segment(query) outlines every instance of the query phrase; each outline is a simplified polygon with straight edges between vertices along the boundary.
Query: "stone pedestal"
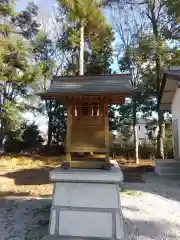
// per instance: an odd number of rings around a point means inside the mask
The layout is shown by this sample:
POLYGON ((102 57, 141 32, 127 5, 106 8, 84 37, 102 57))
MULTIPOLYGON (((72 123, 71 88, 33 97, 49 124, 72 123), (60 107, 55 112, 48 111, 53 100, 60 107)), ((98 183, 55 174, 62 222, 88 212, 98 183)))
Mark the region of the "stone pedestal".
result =
POLYGON ((80 169, 68 169, 70 170, 56 169, 50 173, 50 178, 54 183, 54 190, 52 202, 49 231, 50 236, 43 239, 74 239, 78 240, 87 239, 108 239, 119 240, 124 239, 124 230, 120 199, 120 185, 123 180, 123 175, 116 161, 113 161, 114 166, 110 170, 80 169))

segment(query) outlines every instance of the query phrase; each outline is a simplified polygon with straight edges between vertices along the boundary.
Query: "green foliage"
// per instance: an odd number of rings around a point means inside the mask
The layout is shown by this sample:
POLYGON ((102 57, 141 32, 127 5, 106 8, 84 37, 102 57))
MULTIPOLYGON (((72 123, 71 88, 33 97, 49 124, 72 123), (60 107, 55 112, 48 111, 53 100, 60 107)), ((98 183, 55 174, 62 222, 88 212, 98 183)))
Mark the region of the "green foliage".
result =
POLYGON ((1 120, 4 126, 4 132, 7 136, 10 132, 14 133, 14 137, 20 138, 21 134, 21 125, 22 117, 20 113, 22 107, 14 102, 6 100, 4 103, 3 110, 2 108, 1 120), (15 133, 19 132, 18 133, 18 134, 15 133))
POLYGON ((57 101, 51 101, 51 100, 46 102, 46 107, 48 114, 49 120, 48 139, 48 143, 50 144, 52 143, 58 145, 64 141, 66 133, 66 117, 67 115, 66 108, 57 101))
POLYGON ((91 52, 88 57, 88 60, 86 64, 86 70, 87 74, 93 74, 91 75, 100 74, 111 74, 112 54, 112 46, 111 46, 113 39, 112 33, 107 35, 106 35, 102 41, 100 36, 96 34, 90 38, 89 43, 89 44, 91 48, 91 52))
POLYGON ((71 23, 77 20, 83 22, 84 26, 86 26, 89 32, 101 32, 101 34, 106 33, 109 29, 107 26, 106 20, 104 16, 101 12, 100 8, 103 4, 103 2, 94 0, 85 0, 87 1, 81 0, 58 0, 59 3, 66 9, 68 13, 68 17, 71 23))
POLYGON ((42 138, 40 134, 40 132, 37 125, 31 124, 32 125, 28 125, 25 123, 21 123, 20 127, 21 128, 15 131, 12 131, 7 134, 7 138, 5 144, 5 151, 13 153, 14 152, 18 153, 22 151, 31 150, 32 148, 36 148, 37 146, 42 144, 44 140, 42 138))
POLYGON ((7 38, 10 32, 12 32, 12 28, 8 23, 7 19, 9 16, 13 16, 14 12, 13 13, 13 8, 12 1, 4 1, 0 3, 0 16, 1 20, 0 27, 0 51, 3 51, 4 48, 8 43, 9 42, 7 38))
POLYGON ((180 4, 179 0, 168 0, 167 3, 168 10, 169 14, 175 16, 175 22, 178 23, 180 22, 180 4))
POLYGON ((21 121, 22 117, 21 113, 25 110, 25 104, 20 99, 27 95, 29 85, 35 81, 36 77, 37 71, 36 67, 31 64, 29 60, 31 56, 31 50, 30 45, 27 40, 33 37, 37 32, 38 25, 35 19, 37 15, 37 7, 33 4, 28 4, 27 9, 19 13, 15 13, 11 7, 10 2, 3 1, 0 6, 0 17, 4 17, 4 24, 1 25, 1 30, 0 34, 2 35, 3 43, 3 49, 0 53, 0 70, 1 82, 0 86, 1 102, 1 123, 0 142, 1 146, 7 133, 11 131, 16 131, 20 126, 21 121), (6 29, 6 34, 4 34, 4 29, 6 29))
POLYGON ((22 148, 23 150, 30 149, 34 147, 35 147, 39 146, 37 145, 43 143, 43 140, 40 134, 40 132, 37 125, 31 124, 33 125, 30 125, 24 124, 23 129, 24 127, 24 131, 22 137, 22 148))
POLYGON ((117 127, 119 123, 119 117, 115 115, 116 110, 117 112, 118 107, 115 105, 110 105, 109 108, 109 127, 110 131, 113 130, 117 130, 117 127))
MULTIPOLYGON (((152 132, 155 127, 162 124, 158 107, 159 92, 163 77, 164 69, 180 64, 179 47, 172 45, 169 39, 173 38, 172 34, 167 37, 166 33, 171 31, 168 22, 172 25, 177 25, 179 18, 178 1, 173 0, 163 1, 134 2, 126 1, 122 3, 118 1, 78 0, 58 0, 59 10, 55 17, 57 26, 63 25, 61 32, 47 32, 42 30, 37 20, 38 7, 30 2, 25 10, 16 13, 10 0, 0 4, 0 16, 2 20, 0 26, 0 71, 1 81, 0 85, 1 103, 1 126, 0 130, 1 144, 6 139, 12 140, 11 145, 25 149, 34 146, 30 144, 40 142, 39 133, 36 126, 22 126, 22 114, 27 110, 38 110, 49 118, 48 143, 58 144, 64 140, 66 132, 66 108, 58 102, 53 100, 45 102, 44 106, 38 103, 36 94, 43 89, 47 89, 53 75, 76 75, 79 71, 80 26, 84 25, 84 74, 112 74, 111 65, 113 61, 113 50, 112 43, 114 39, 112 28, 108 23, 101 10, 104 5, 115 4, 120 8, 115 24, 121 23, 116 29, 121 39, 117 38, 118 63, 121 72, 133 73, 132 87, 133 91, 133 98, 121 106, 113 105, 109 107, 110 130, 120 129, 127 140, 131 133, 130 128, 126 127, 136 123, 137 112, 141 112, 145 118, 152 118, 152 112, 158 111, 160 123, 154 121, 148 126, 149 138, 152 138, 152 132), (29 97, 37 103, 37 107, 32 106, 29 97), (123 13, 128 9, 127 16, 123 13)), ((165 124, 166 132, 164 140, 165 155, 172 151, 170 122, 165 124)), ((153 140, 152 146, 140 146, 140 154, 144 159, 146 154, 153 155, 157 140, 153 140)), ((131 153, 131 145, 122 149, 131 153)))
MULTIPOLYGON (((85 46, 84 53, 85 57, 84 62, 85 70, 85 74, 106 74, 111 73, 110 66, 112 62, 112 54, 113 50, 111 44, 113 40, 112 28, 106 23, 105 18, 98 7, 94 3, 90 4, 90 1, 58 1, 61 8, 62 8, 68 22, 67 26, 63 29, 63 33, 55 39, 53 39, 54 44, 46 35, 42 35, 33 43, 34 49, 35 59, 43 69, 42 73, 44 78, 48 79, 48 74, 50 76, 55 67, 53 60, 57 60, 52 58, 54 51, 56 56, 60 54, 64 56, 65 55, 63 66, 64 66, 61 72, 62 75, 76 75, 79 71, 79 55, 80 33, 80 20, 82 20, 85 27, 85 38, 84 36, 85 46), (102 25, 100 22, 102 19, 102 25)), ((49 119, 48 130, 48 144, 54 143, 57 144, 65 140, 66 128, 66 107, 55 101, 46 101, 46 111, 49 119)), ((61 17, 61 11, 56 16, 57 22, 61 17)), ((114 127, 116 122, 113 117, 114 127)))
POLYGON ((60 46, 65 50, 69 52, 73 52, 73 56, 67 68, 67 74, 76 74, 77 72, 79 61, 78 62, 79 56, 80 32, 80 28, 82 21, 85 28, 85 35, 84 39, 85 43, 85 64, 84 62, 85 70, 85 74, 96 74, 109 73, 109 70, 111 62, 112 52, 112 48, 111 44, 113 40, 112 28, 107 24, 106 20, 99 7, 104 2, 98 1, 89 1, 77 0, 79 1, 71 0, 58 0, 59 4, 63 6, 66 9, 67 17, 69 20, 69 25, 64 34, 63 38, 58 40, 60 46))
POLYGON ((46 89, 47 87, 47 79, 48 81, 51 77, 53 73, 53 69, 55 62, 55 56, 56 51, 53 44, 52 40, 48 37, 46 33, 42 31, 40 31, 37 36, 32 42, 32 53, 37 64, 38 64, 39 68, 40 71, 44 78, 44 83, 43 88, 46 89))
POLYGON ((11 21, 14 29, 15 28, 20 29, 20 34, 27 39, 31 39, 35 37, 39 30, 39 26, 40 26, 36 19, 38 12, 38 7, 32 2, 30 2, 26 8, 26 9, 16 14, 13 18, 12 16, 11 21))
MULTIPOLYGON (((114 151, 115 156, 121 156, 127 159, 134 159, 134 144, 130 142, 127 142, 118 147, 112 150, 114 151)), ((140 145, 139 146, 139 158, 142 159, 154 159, 156 154, 156 145, 154 145, 151 143, 144 143, 140 145)))
POLYGON ((168 119, 165 124, 165 132, 164 145, 165 153, 165 157, 171 159, 174 157, 173 148, 172 133, 172 120, 170 119, 168 119))

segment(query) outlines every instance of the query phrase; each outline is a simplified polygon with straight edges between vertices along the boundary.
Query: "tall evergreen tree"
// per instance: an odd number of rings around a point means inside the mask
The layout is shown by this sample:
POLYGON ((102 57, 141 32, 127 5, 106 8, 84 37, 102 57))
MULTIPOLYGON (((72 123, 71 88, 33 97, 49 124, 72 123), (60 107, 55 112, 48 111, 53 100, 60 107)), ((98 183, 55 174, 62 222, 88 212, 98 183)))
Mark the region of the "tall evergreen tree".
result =
POLYGON ((3 43, 3 51, 0 52, 0 71, 1 81, 0 85, 1 103, 1 114, 0 119, 1 123, 0 144, 2 147, 2 144, 9 131, 15 131, 20 125, 20 113, 25 109, 25 105, 21 99, 26 95, 28 89, 28 85, 35 81, 36 75, 36 71, 34 67, 29 63, 30 53, 30 48, 28 42, 29 38, 31 38, 37 33, 38 29, 38 25, 35 19, 37 12, 37 7, 32 4, 28 5, 27 9, 19 13, 15 13, 12 6, 11 1, 5 1, 0 4, 0 15, 3 20, 1 24, 0 33, 3 43))
MULTIPOLYGON (((112 30, 108 24, 103 23, 107 31, 100 31, 94 24, 92 20, 89 16, 85 19, 86 15, 85 14, 83 18, 86 23, 84 26, 84 41, 85 45, 84 52, 84 74, 107 74, 111 72, 110 68, 112 60, 112 43, 113 37, 112 30)), ((56 38, 55 48, 66 56, 66 64, 63 70, 59 75, 75 75, 79 73, 79 56, 80 34, 80 25, 78 20, 72 21, 71 15, 72 13, 65 8, 63 8, 63 15, 65 12, 67 22, 66 26, 63 30, 63 34, 56 38)), ((65 124, 66 114, 66 109, 61 104, 54 101, 47 101, 48 110, 49 114, 49 120, 48 143, 50 144, 54 138, 57 143, 63 140, 65 135, 64 131, 66 128, 65 124)), ((75 17, 75 12, 73 11, 73 19, 78 19, 80 18, 77 14, 75 17)), ((98 13, 102 15, 101 17, 104 18, 99 9, 98 8, 98 13)), ((59 19, 62 17, 57 15, 55 19, 59 19)), ((60 3, 60 7, 62 11, 62 5, 60 3)), ((53 74, 56 74, 54 70, 53 69, 53 74)), ((58 14, 62 14, 61 10, 58 14)))

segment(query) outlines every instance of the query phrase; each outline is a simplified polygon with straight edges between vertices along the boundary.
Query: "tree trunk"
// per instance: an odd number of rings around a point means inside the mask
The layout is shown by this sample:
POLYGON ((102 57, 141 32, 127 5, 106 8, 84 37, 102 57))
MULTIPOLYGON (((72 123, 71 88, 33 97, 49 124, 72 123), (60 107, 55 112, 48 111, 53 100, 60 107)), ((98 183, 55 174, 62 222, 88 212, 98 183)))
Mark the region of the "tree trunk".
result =
POLYGON ((139 141, 137 131, 137 123, 136 110, 137 112, 136 105, 136 100, 134 95, 136 94, 133 92, 132 102, 133 118, 133 128, 134 144, 134 155, 136 163, 137 164, 139 164, 139 141))
POLYGON ((4 137, 5 139, 4 130, 4 122, 2 118, 1 120, 0 133, 0 152, 4 152, 4 137))
POLYGON ((6 131, 6 123, 5 118, 2 117, 3 111, 4 111, 3 107, 5 103, 5 97, 4 97, 6 94, 6 88, 4 83, 4 88, 3 93, 4 94, 0 93, 0 116, 1 114, 0 119, 0 150, 2 153, 5 151, 5 147, 6 133, 5 135, 6 131))
POLYGON ((84 29, 83 22, 81 21, 80 36, 80 49, 79 64, 79 75, 84 75, 84 29))
POLYGON ((47 117, 49 118, 48 121, 48 138, 47 145, 50 146, 52 142, 52 116, 50 115, 47 117))
POLYGON ((49 104, 49 108, 47 102, 46 103, 46 109, 48 113, 48 135, 47 133, 48 136, 47 145, 50 146, 52 142, 52 112, 51 114, 52 108, 52 101, 50 100, 49 104))
POLYGON ((134 141, 134 155, 136 163, 137 164, 139 164, 139 145, 138 147, 139 144, 137 130, 137 125, 135 125, 137 124, 133 125, 133 129, 134 141))
POLYGON ((157 157, 160 158, 164 159, 164 147, 163 138, 163 134, 165 130, 164 129, 164 119, 162 111, 160 109, 160 91, 161 81, 161 70, 160 57, 157 50, 156 57, 156 85, 157 99, 157 103, 158 121, 158 125, 159 129, 157 139, 157 157))
POLYGON ((165 133, 165 127, 163 115, 162 111, 159 108, 158 113, 158 125, 159 129, 157 139, 157 152, 156 157, 162 159, 164 159, 164 141, 163 141, 165 133))
POLYGON ((160 109, 160 87, 162 82, 161 73, 161 58, 158 47, 160 39, 160 35, 158 31, 158 20, 156 17, 156 7, 154 3, 150 9, 151 17, 150 19, 152 24, 153 29, 153 33, 156 44, 155 62, 156 66, 156 87, 157 103, 158 121, 159 130, 157 138, 157 152, 156 157, 164 159, 164 145, 163 141, 164 123, 163 114, 160 109))

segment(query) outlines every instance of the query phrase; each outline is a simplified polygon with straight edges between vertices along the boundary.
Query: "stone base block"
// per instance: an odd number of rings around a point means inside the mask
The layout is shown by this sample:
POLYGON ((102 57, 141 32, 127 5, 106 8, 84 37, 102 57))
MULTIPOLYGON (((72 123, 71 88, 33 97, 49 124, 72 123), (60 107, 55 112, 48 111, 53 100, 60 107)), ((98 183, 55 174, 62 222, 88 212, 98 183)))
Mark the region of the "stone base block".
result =
POLYGON ((114 165, 109 171, 105 170, 70 169, 66 170, 59 169, 51 172, 50 179, 55 182, 54 185, 54 192, 53 196, 49 229, 50 239, 76 239, 80 240, 87 239, 108 239, 119 240, 124 239, 124 231, 123 220, 120 201, 120 185, 123 180, 123 175, 117 163, 113 161, 114 165))
POLYGON ((157 159, 155 162, 155 172, 160 176, 180 176, 180 162, 179 160, 169 159, 161 160, 163 159, 157 159))

